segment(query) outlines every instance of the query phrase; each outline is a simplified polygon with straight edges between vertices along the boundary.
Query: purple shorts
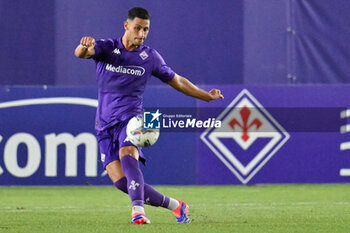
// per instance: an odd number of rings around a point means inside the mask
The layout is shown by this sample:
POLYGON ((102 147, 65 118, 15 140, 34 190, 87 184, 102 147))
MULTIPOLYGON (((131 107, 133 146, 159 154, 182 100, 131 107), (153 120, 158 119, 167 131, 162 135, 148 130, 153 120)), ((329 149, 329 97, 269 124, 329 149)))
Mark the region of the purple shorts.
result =
MULTIPOLYGON (((111 162, 116 160, 120 160, 119 157, 119 149, 125 146, 134 146, 130 141, 126 140, 127 136, 126 130, 127 126, 129 120, 125 120, 127 121, 120 122, 113 126, 109 128, 102 131, 97 131, 97 138, 101 155, 101 159, 104 168, 111 162)), ((141 147, 137 147, 140 155, 139 159, 144 165, 146 161, 142 152, 141 147)))

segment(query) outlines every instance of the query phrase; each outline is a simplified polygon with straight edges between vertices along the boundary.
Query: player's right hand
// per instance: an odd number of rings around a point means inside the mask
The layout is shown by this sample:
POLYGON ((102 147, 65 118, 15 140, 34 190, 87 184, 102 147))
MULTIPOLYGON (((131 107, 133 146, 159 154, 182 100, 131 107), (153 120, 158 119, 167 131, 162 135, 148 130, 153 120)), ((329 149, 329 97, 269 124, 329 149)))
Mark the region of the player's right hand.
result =
POLYGON ((92 49, 95 45, 95 39, 91 37, 87 36, 86 37, 82 37, 82 40, 81 38, 80 44, 83 46, 90 47, 88 48, 92 47, 92 49))

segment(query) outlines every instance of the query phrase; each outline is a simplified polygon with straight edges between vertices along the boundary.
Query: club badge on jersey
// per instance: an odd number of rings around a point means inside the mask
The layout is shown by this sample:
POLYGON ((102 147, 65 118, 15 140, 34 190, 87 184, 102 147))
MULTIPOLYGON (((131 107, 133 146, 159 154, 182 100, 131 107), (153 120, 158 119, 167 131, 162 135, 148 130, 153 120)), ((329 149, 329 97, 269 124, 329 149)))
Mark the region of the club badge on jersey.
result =
POLYGON ((139 55, 142 59, 143 60, 147 59, 148 58, 148 54, 144 51, 142 51, 139 55))

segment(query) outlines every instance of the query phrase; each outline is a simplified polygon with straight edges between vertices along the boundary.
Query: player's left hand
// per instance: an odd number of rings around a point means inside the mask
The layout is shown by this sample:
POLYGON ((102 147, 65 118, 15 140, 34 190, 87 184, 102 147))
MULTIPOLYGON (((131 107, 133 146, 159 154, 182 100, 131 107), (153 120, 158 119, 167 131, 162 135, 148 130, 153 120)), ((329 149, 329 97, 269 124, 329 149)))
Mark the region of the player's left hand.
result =
POLYGON ((209 93, 212 99, 210 100, 215 100, 220 98, 223 99, 224 99, 224 96, 222 95, 220 90, 218 89, 212 89, 209 93))

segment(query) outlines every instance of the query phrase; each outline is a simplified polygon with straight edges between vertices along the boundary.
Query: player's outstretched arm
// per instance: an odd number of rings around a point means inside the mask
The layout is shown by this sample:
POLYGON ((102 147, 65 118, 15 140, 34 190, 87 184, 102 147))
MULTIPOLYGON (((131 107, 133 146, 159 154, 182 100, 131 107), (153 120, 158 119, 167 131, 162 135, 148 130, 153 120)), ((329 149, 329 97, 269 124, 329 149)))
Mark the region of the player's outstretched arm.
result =
POLYGON ((209 102, 220 98, 222 99, 224 98, 220 90, 216 89, 213 89, 209 92, 203 90, 199 88, 192 83, 187 79, 179 75, 175 74, 174 78, 170 81, 167 83, 175 89, 189 96, 190 96, 209 102))
POLYGON ((95 55, 95 48, 94 50, 95 44, 95 39, 91 37, 85 36, 84 38, 83 36, 80 42, 80 43, 75 50, 75 56, 79 58, 89 58, 95 55))

